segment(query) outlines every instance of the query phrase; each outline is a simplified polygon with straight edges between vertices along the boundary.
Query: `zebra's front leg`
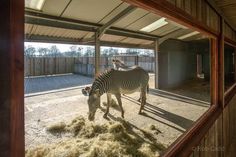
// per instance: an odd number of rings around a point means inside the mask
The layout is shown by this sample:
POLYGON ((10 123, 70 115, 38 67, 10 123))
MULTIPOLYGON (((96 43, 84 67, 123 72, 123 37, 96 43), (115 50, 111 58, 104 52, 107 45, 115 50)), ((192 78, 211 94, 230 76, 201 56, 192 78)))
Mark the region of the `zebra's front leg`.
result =
POLYGON ((139 112, 139 114, 141 114, 143 109, 144 109, 144 107, 146 103, 146 90, 142 90, 141 93, 141 99, 140 97, 141 101, 141 104, 139 112))
POLYGON ((111 94, 109 93, 107 93, 107 108, 105 113, 103 117, 106 118, 107 118, 107 116, 109 112, 110 105, 111 101, 111 94))
POLYGON ((117 100, 121 110, 121 117, 124 118, 124 111, 122 105, 121 96, 120 92, 119 94, 115 94, 115 96, 117 100))

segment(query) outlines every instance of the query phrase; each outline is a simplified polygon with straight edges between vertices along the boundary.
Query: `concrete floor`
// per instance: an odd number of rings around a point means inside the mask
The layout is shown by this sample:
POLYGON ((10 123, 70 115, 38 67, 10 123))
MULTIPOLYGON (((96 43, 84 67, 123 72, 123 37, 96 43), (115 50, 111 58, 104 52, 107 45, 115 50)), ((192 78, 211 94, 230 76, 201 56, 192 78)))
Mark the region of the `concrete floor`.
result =
MULTIPOLYGON (((195 121, 209 108, 208 104, 197 100, 184 98, 178 95, 152 89, 147 97, 147 103, 145 107, 144 114, 141 115, 137 114, 139 109, 139 103, 137 100, 139 97, 139 93, 135 93, 127 96, 123 96, 122 100, 125 113, 125 120, 129 121, 135 128, 144 128, 151 124, 157 125, 162 134, 155 135, 158 140, 162 142, 165 146, 169 146, 172 143, 189 128, 190 128, 195 121)), ((25 130, 26 148, 34 147, 40 144, 51 143, 61 140, 62 138, 48 134, 45 130, 46 126, 56 122, 69 122, 74 118, 80 115, 87 117, 88 108, 87 103, 87 97, 81 94, 81 87, 77 86, 75 88, 64 90, 57 90, 38 93, 32 95, 28 94, 25 98, 25 130)), ((115 121, 120 118, 120 109, 116 107, 110 109, 109 119, 115 121)), ((104 123, 109 120, 103 118, 103 110, 98 110, 96 114, 95 123, 104 123)), ((102 102, 106 102, 106 96, 102 95, 102 102)), ((89 78, 71 75, 70 76, 83 78, 89 80, 89 78)), ((153 75, 150 80, 153 87, 153 75)), ((105 110, 105 105, 101 107, 105 110)), ((46 88, 45 86, 40 88, 46 88)))

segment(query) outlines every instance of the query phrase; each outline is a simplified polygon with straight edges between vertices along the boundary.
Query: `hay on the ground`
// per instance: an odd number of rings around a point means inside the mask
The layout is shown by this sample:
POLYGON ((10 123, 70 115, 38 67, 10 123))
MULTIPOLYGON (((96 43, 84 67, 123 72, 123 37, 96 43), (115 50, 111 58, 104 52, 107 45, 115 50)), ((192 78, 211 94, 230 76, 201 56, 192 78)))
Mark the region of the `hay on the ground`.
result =
POLYGON ((47 130, 50 132, 56 128, 57 133, 70 133, 73 135, 69 138, 62 138, 61 142, 58 143, 40 146, 26 151, 26 157, 57 157, 61 156, 66 157, 76 157, 80 156, 91 157, 130 157, 134 156, 143 157, 153 157, 159 156, 161 151, 166 148, 160 143, 159 143, 152 133, 151 131, 141 129, 139 130, 134 130, 129 124, 129 123, 123 120, 122 122, 109 122, 101 125, 86 121, 83 117, 79 117, 75 119, 68 125, 55 125, 47 128, 55 128, 47 130))

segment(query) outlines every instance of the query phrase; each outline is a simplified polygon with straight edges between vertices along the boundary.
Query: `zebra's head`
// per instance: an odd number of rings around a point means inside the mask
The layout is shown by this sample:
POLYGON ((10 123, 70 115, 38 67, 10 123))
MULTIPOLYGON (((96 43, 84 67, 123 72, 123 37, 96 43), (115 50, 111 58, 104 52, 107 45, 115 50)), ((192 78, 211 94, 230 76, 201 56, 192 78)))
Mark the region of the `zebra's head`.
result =
POLYGON ((100 104, 98 103, 100 103, 99 94, 99 90, 94 90, 96 91, 90 91, 88 101, 87 100, 88 104, 89 111, 88 115, 88 119, 91 121, 94 120, 95 116, 95 114, 97 110, 98 109, 100 104))
POLYGON ((124 64, 121 60, 117 59, 113 59, 112 62, 113 66, 116 70, 120 70, 118 69, 121 68, 124 64))

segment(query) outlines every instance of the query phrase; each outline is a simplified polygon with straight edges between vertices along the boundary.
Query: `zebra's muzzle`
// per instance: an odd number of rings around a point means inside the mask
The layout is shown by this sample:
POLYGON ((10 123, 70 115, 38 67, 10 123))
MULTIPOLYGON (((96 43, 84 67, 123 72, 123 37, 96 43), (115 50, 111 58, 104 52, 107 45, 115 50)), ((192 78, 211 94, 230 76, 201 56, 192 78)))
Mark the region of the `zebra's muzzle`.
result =
POLYGON ((95 119, 95 113, 91 113, 91 111, 88 116, 88 118, 91 122, 92 121, 95 119))

